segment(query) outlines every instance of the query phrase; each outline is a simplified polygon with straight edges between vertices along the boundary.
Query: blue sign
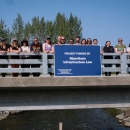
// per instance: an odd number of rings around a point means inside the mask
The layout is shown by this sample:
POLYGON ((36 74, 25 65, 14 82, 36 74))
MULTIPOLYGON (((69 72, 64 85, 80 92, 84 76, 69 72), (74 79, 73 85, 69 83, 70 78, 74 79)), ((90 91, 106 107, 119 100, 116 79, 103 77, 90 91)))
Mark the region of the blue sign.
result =
POLYGON ((55 70, 54 72, 55 76, 101 76, 101 69, 100 52, 100 46, 90 46, 72 45, 56 45, 54 46, 55 54, 55 61, 54 66, 55 64, 55 70))

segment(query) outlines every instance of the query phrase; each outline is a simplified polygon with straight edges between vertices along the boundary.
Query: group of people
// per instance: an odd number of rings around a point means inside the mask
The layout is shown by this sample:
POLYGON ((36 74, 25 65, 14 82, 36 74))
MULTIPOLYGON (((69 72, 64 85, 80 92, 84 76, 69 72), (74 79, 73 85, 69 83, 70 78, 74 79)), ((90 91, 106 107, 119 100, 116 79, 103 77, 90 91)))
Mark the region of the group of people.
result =
MULTIPOLYGON (((12 39, 11 44, 7 44, 6 41, 6 39, 4 38, 1 39, 0 47, 0 51, 3 55, 4 54, 8 52, 20 53, 21 52, 25 53, 28 52, 35 52, 33 53, 41 52, 50 53, 54 53, 54 49, 53 45, 51 41, 51 39, 48 35, 48 37, 46 37, 45 43, 41 44, 38 39, 39 38, 34 38, 33 43, 32 42, 30 46, 28 42, 25 38, 23 41, 22 40, 20 45, 17 43, 19 43, 17 38, 15 37, 12 39)), ((98 45, 98 41, 97 39, 93 39, 89 38, 87 40, 84 38, 81 39, 80 36, 76 36, 75 39, 71 38, 69 40, 67 44, 64 36, 58 36, 56 45, 90 45, 94 45, 94 46, 98 45)), ((121 54, 126 52, 126 46, 121 42, 123 42, 122 38, 120 38, 118 39, 118 43, 115 47, 111 46, 111 42, 110 41, 106 41, 105 45, 102 51, 100 52, 101 54, 106 53, 121 53, 121 54)), ((39 68, 40 66, 39 64, 35 64, 29 65, 30 64, 21 64, 21 68, 30 68, 31 65, 31 69, 32 68, 39 68)), ((26 55, 27 56, 11 55, 10 59, 30 59, 30 56, 26 55)), ((33 55, 32 57, 31 55, 31 59, 41 59, 41 56, 37 56, 33 55)), ((29 73, 21 73, 22 77, 27 77, 31 74, 29 73)), ((11 67, 14 68, 19 68, 19 64, 12 64, 11 67)), ((8 56, 6 55, 2 56, 0 56, 0 59, 8 59, 8 56)), ((104 59, 113 59, 113 56, 104 56, 104 59)), ((36 77, 40 76, 40 73, 33 73, 33 76, 36 77)), ((6 68, 9 66, 5 64, 2 64, 1 66, 2 68, 6 68)), ((13 78, 14 77, 18 77, 18 73, 12 73, 13 78)), ((111 72, 105 72, 106 77, 111 75, 111 72)), ((112 64, 105 64, 105 67, 112 67, 112 64)), ((6 75, 6 73, 2 73, 2 77, 5 77, 6 75)), ((117 64, 116 67, 119 67, 120 65, 121 64, 117 64)), ((120 59, 120 56, 115 57, 118 59, 120 59)), ((120 72, 116 72, 117 76, 119 73, 120 72)), ((130 50, 127 51, 130 52, 130 50)))
MULTIPOLYGON (((42 44, 38 41, 38 38, 34 38, 34 40, 32 44, 30 46, 27 40, 25 38, 22 42, 21 40, 21 45, 18 44, 18 40, 17 38, 13 38, 11 44, 7 44, 6 41, 6 39, 4 38, 1 39, 0 47, 0 51, 3 55, 2 56, 1 54, 0 59, 8 59, 8 56, 3 54, 8 52, 12 52, 18 54, 21 52, 25 53, 28 52, 32 52, 36 53, 40 52, 53 53, 54 51, 53 52, 53 47, 51 43, 50 37, 47 37, 45 42, 46 43, 42 44)), ((41 59, 41 56, 40 55, 36 56, 34 55, 30 57, 29 55, 25 55, 21 56, 17 55, 11 55, 10 59, 31 59, 29 58, 34 59, 41 59)), ((39 68, 40 66, 40 64, 21 64, 21 68, 30 68, 31 65, 31 68, 39 68)), ((31 74, 29 73, 21 73, 21 76, 23 77, 27 77, 31 74)), ((14 68, 19 68, 19 64, 11 64, 11 67, 14 68)), ((9 66, 5 64, 1 64, 1 68, 6 68, 9 66)), ((33 73, 33 76, 36 77, 40 76, 40 73, 33 73)), ((18 77, 18 73, 12 73, 13 78, 14 77, 18 77)), ((1 73, 2 77, 5 77, 6 75, 6 73, 1 73)))

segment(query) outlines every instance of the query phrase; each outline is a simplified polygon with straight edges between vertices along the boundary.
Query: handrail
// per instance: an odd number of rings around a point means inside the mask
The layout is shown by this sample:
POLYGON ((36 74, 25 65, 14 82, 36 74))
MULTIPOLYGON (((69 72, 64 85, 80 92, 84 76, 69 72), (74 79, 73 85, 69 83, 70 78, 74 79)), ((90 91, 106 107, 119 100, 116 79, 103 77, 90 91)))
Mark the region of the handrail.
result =
MULTIPOLYGON (((32 53, 34 52, 26 53, 22 53, 16 54, 18 53, 11 53, 9 52, 5 54, 4 55, 0 53, 0 57, 5 56, 9 56, 9 58, 7 59, 0 59, 0 65, 3 64, 9 65, 8 66, 8 68, 0 68, 0 73, 8 73, 19 72, 17 73, 28 72, 30 73, 35 72, 39 72, 43 74, 41 75, 47 75, 50 71, 50 73, 54 73, 54 54, 48 53, 50 54, 44 53, 43 52, 37 53, 32 53), (40 68, 11 68, 10 65, 13 64, 20 64, 18 65, 25 64, 39 64, 41 65, 40 68), (30 59, 11 59, 10 56, 13 56, 16 55, 20 57, 25 56, 30 56, 30 59), (31 59, 31 56, 41 56, 41 59, 31 59), (49 63, 51 67, 48 67, 48 65, 49 63), (50 58, 50 55, 52 55, 52 58, 50 58), (49 58, 48 56, 49 55, 49 58)), ((128 74, 130 71, 130 59, 128 59, 128 55, 129 57, 130 55, 129 53, 122 53, 124 54, 116 53, 103 53, 101 56, 101 62, 102 72, 119 72, 123 74, 128 74), (113 59, 104 59, 104 56, 113 56, 113 59), (106 64, 112 64, 112 67, 107 67, 103 66, 106 64), (115 59, 116 56, 120 56, 120 59, 115 59), (118 67, 116 67, 116 64, 120 64, 120 66, 118 67)))

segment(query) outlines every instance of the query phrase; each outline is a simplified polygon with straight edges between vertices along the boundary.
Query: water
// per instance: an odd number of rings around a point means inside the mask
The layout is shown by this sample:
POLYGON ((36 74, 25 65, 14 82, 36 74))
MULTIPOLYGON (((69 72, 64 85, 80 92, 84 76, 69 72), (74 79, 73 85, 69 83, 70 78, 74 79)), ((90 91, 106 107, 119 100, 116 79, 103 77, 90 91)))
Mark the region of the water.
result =
POLYGON ((82 110, 64 110, 46 111, 27 111, 16 115, 12 115, 8 117, 8 118, 1 121, 0 122, 0 130, 59 130, 59 122, 62 122, 63 124, 63 130, 127 130, 130 128, 127 128, 119 124, 117 119, 114 117, 119 113, 117 110, 113 109, 84 109, 82 110))

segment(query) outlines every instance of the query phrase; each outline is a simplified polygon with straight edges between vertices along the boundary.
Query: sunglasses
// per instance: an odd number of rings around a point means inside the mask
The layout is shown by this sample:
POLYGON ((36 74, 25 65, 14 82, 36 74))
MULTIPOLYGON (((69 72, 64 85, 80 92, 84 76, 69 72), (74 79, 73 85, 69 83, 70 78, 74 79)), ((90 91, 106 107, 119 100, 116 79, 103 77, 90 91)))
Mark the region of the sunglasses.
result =
POLYGON ((33 41, 37 41, 39 40, 35 40, 33 41))
POLYGON ((66 39, 62 39, 60 40, 64 40, 66 39))

